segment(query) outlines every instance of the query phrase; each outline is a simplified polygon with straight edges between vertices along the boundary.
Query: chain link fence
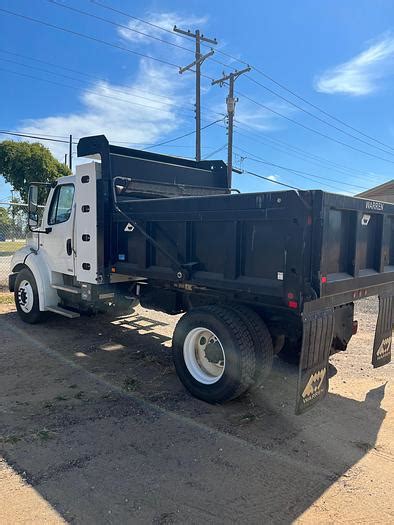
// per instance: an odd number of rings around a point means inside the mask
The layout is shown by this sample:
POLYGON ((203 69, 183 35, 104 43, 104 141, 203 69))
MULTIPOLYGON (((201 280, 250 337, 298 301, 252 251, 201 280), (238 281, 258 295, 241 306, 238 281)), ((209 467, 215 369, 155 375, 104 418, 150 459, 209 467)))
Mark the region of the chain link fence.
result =
POLYGON ((27 224, 27 206, 22 204, 0 202, 0 291, 8 290, 8 276, 10 272, 10 264, 13 253, 26 244, 27 237, 29 232, 27 224))

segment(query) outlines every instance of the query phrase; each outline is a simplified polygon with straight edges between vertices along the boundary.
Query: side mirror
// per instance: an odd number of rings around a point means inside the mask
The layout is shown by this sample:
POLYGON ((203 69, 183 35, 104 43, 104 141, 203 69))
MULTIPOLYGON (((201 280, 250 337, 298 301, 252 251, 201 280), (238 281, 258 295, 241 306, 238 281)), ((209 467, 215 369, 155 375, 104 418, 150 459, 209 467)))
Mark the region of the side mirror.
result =
POLYGON ((32 185, 29 187, 28 204, 28 225, 30 230, 34 232, 34 229, 38 227, 38 191, 39 189, 37 185, 32 185))
POLYGON ((53 187, 53 183, 45 183, 37 182, 31 184, 29 188, 28 199, 28 226, 30 231, 40 233, 50 233, 52 230, 52 228, 45 228, 43 231, 39 230, 43 212, 50 188, 53 187))

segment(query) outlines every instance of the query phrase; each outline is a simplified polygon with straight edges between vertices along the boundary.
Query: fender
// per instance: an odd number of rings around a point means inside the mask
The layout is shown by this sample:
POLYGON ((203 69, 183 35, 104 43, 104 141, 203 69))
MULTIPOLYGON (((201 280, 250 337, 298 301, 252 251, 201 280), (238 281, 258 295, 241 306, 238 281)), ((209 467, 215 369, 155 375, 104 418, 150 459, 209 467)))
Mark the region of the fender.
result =
POLYGON ((11 269, 13 273, 16 273, 22 269, 22 267, 27 267, 32 273, 36 281, 38 291, 40 311, 45 311, 48 306, 57 306, 59 299, 55 289, 51 285, 51 271, 45 259, 40 251, 36 252, 31 250, 30 246, 25 246, 16 252, 13 256, 11 262, 11 269))

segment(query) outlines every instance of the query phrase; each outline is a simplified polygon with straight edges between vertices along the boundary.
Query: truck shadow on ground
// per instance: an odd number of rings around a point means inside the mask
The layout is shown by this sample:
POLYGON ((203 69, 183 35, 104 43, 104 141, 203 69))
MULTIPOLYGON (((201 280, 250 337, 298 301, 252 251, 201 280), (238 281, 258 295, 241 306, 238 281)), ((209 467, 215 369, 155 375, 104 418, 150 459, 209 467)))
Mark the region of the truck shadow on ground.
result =
POLYGON ((264 387, 224 406, 212 406, 190 397, 177 380, 171 363, 168 324, 142 316, 118 320, 80 318, 72 322, 56 317, 43 326, 27 326, 18 320, 14 312, 0 315, 0 332, 5 335, 5 344, 0 348, 2 397, 0 443, 6 462, 17 472, 69 523, 198 523, 263 522, 290 523, 311 506, 332 484, 357 463, 369 452, 379 454, 375 441, 386 413, 381 407, 386 385, 371 389, 362 402, 331 393, 324 402, 303 416, 293 415, 296 380, 296 368, 278 362, 264 387))

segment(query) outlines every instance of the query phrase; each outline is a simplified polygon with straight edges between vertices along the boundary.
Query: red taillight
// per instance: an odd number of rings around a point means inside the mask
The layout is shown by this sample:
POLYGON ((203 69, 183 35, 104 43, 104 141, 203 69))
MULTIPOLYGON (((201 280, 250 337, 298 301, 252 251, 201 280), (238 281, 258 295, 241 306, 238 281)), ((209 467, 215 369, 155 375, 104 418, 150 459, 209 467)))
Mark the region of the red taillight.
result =
POLYGON ((321 283, 327 283, 327 278, 326 276, 322 276, 321 279, 321 283))
POLYGON ((297 309, 298 307, 298 302, 294 300, 289 300, 288 303, 288 307, 293 309, 297 309))

